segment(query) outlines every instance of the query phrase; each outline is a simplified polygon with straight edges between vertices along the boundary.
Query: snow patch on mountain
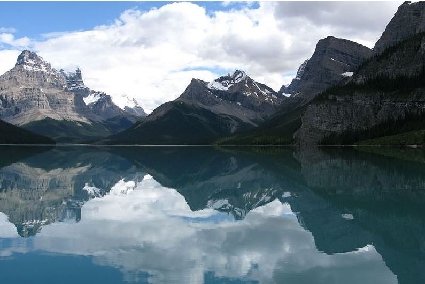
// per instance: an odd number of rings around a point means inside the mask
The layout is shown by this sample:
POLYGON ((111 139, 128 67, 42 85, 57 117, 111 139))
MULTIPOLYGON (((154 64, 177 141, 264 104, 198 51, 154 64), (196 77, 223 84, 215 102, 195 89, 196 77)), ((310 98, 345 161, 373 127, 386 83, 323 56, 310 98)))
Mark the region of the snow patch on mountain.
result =
POLYGON ((43 60, 43 58, 39 56, 35 53, 28 50, 25 50, 18 56, 17 61, 15 66, 22 66, 24 70, 32 72, 43 72, 52 75, 58 75, 58 72, 54 69, 53 69, 49 63, 43 60))
POLYGON ((209 89, 225 91, 229 90, 229 88, 241 82, 247 78, 247 76, 245 72, 240 70, 236 70, 232 75, 228 74, 227 76, 223 76, 207 84, 207 86, 209 89))
POLYGON ((88 95, 88 96, 83 98, 83 100, 87 106, 88 105, 96 102, 101 98, 102 98, 102 94, 104 93, 94 92, 93 92, 88 95))
POLYGON ((229 86, 225 86, 221 83, 216 81, 211 81, 213 82, 208 83, 207 87, 210 89, 225 91, 227 91, 229 88, 229 86))
POLYGON ((86 87, 82 78, 81 70, 78 67, 75 71, 71 72, 67 72, 62 69, 60 70, 61 74, 65 76, 67 82, 67 86, 68 90, 72 91, 81 90, 87 89, 87 85, 86 87))
POLYGON ((111 96, 114 103, 120 108, 124 110, 125 110, 126 107, 131 108, 141 107, 135 98, 132 98, 125 94, 123 94, 119 96, 111 96))
POLYGON ((211 208, 216 210, 221 209, 229 209, 232 207, 227 199, 219 199, 217 200, 209 200, 207 204, 207 208, 211 208))
POLYGON ((345 72, 341 74, 342 76, 347 77, 352 77, 353 76, 353 72, 345 72))

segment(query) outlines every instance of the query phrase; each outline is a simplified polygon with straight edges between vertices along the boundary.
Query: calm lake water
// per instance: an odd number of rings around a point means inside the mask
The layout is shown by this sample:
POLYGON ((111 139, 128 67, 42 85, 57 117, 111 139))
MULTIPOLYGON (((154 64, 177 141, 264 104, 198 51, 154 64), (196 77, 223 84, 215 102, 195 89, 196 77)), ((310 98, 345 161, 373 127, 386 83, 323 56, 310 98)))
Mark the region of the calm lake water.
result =
POLYGON ((275 148, 235 149, 146 147, 101 148, 89 147, 15 147, 1 146, 0 151, 0 283, 260 283, 425 283, 425 151, 413 149, 322 149, 299 151, 292 148, 275 148))

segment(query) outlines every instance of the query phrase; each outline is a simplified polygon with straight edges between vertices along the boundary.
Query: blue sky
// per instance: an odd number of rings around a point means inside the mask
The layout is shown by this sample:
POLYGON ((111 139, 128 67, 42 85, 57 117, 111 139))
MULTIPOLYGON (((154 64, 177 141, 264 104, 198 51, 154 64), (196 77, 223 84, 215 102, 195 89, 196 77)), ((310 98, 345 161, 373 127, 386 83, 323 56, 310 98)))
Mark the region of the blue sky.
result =
MULTIPOLYGON (((131 1, 127 2, 0 2, 0 28, 12 28, 15 32, 15 36, 20 37, 26 36, 32 39, 41 39, 43 34, 58 32, 85 30, 101 25, 105 25, 112 24, 120 15, 124 11, 130 9, 135 9, 143 11, 147 11, 155 7, 158 8, 170 2, 134 2, 131 1)), ((244 4, 238 3, 232 3, 223 6, 222 2, 196 2, 196 4, 204 7, 210 12, 220 10, 224 11, 241 7, 244 4)))

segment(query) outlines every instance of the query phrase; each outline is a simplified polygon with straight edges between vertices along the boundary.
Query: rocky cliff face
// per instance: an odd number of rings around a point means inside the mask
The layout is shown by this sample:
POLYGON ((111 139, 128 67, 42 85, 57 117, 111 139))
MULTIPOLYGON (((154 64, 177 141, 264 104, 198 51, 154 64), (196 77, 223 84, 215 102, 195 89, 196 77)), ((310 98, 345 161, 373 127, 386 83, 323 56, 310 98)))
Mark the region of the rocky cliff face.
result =
POLYGON ((15 67, 1 76, 0 77, 0 118, 10 123, 17 125, 23 125, 35 121, 47 118, 51 118, 55 120, 66 120, 87 123, 91 122, 83 115, 87 110, 82 98, 77 97, 66 90, 66 81, 59 71, 54 69, 40 57, 34 53, 29 51, 23 51, 19 56, 15 67))
POLYGON ((345 78, 350 77, 360 64, 372 55, 372 50, 355 42, 330 36, 317 42, 316 48, 311 58, 307 60, 299 67, 296 78, 294 78, 289 86, 281 88, 280 93, 290 94, 294 98, 302 102, 308 102, 318 94, 330 87, 336 84, 345 78))
POLYGON ((0 77, 0 119, 15 125, 21 126, 39 134, 46 135, 59 141, 73 142, 80 142, 107 136, 127 128, 140 117, 144 115, 143 109, 135 103, 125 109, 121 109, 113 103, 112 98, 104 93, 92 90, 85 85, 82 77, 81 70, 77 69, 75 72, 67 73, 62 70, 58 71, 34 52, 26 50, 19 55, 15 67, 0 77))
MULTIPOLYGON (((418 122, 425 113, 425 83, 424 79, 425 61, 425 33, 420 33, 385 50, 379 55, 372 58, 362 65, 358 71, 353 77, 351 82, 344 86, 326 92, 308 106, 302 118, 302 124, 296 136, 300 144, 315 144, 320 143, 332 136, 351 135, 354 143, 357 138, 368 138, 379 137, 379 132, 373 133, 384 128, 388 128, 387 132, 402 131, 401 127, 419 127, 418 122), (368 131, 368 135, 362 134, 368 131)), ((390 134, 380 133, 386 135, 390 134)))
POLYGON ((378 54, 382 52, 387 48, 396 44, 401 41, 406 39, 418 33, 425 32, 425 2, 421 2, 413 3, 409 1, 405 1, 398 9, 398 10, 386 28, 380 39, 376 43, 374 48, 374 52, 378 54))
MULTIPOLYGON (((424 114, 425 96, 425 89, 418 89, 413 92, 410 97, 403 96, 400 92, 390 94, 390 93, 370 91, 369 92, 359 91, 355 91, 348 95, 341 95, 337 93, 330 95, 327 100, 309 105, 302 118, 302 125, 296 134, 296 138, 300 144, 341 144, 357 142, 357 134, 380 126, 390 122, 401 121, 410 116, 416 116, 420 117, 424 114), (328 137, 345 134, 354 136, 352 140, 336 140, 342 142, 333 142, 333 140, 327 140, 328 137)), ((371 138, 374 136, 366 137, 364 138, 371 138)))

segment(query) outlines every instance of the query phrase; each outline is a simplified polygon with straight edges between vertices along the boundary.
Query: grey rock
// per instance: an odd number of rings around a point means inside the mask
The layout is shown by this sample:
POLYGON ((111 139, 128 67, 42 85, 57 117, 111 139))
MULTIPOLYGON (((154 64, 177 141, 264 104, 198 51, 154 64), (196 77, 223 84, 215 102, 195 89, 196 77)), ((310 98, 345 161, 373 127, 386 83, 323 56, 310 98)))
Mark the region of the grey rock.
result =
POLYGON ((325 138, 331 135, 367 130, 392 120, 401 120, 410 115, 421 115, 425 114, 425 90, 419 89, 409 96, 391 97, 391 94, 387 94, 383 92, 378 93, 373 91, 369 92, 355 92, 351 95, 335 96, 330 100, 326 100, 309 105, 302 118, 302 124, 300 128, 296 133, 296 139, 300 145, 304 145, 319 144, 325 138))
POLYGON ((255 81, 248 76, 243 71, 237 70, 233 73, 218 78, 211 82, 207 82, 197 79, 193 79, 181 96, 177 100, 183 101, 187 103, 196 105, 211 111, 215 113, 233 116, 243 121, 256 126, 260 122, 275 112, 286 97, 276 92, 271 88, 255 81))
POLYGON ((373 51, 377 54, 381 53, 387 48, 393 46, 399 42, 408 38, 416 34, 421 32, 425 32, 425 2, 419 2, 413 3, 409 1, 406 1, 399 7, 396 13, 387 26, 380 39, 376 43, 373 51))
POLYGON ((137 104, 133 107, 125 106, 124 109, 125 112, 136 117, 145 117, 147 115, 143 108, 139 105, 137 104))
POLYGON ((57 120, 67 120, 87 123, 91 122, 83 115, 86 111, 84 102, 70 92, 66 90, 66 79, 61 73, 54 69, 40 57, 32 52, 25 50, 19 56, 15 67, 8 71, 0 77, 0 118, 10 123, 17 125, 24 125, 30 122, 50 118, 57 120))
POLYGON ((97 115, 103 120, 106 120, 115 117, 119 116, 123 116, 123 117, 127 116, 126 112, 113 103, 112 98, 104 93, 98 93, 99 97, 98 101, 93 102, 88 105, 92 112, 97 115))
POLYGON ((425 115, 425 88, 417 83, 421 81, 425 67, 425 34, 419 34, 394 46, 390 52, 383 53, 367 61, 353 77, 352 84, 331 91, 324 94, 318 99, 309 104, 302 118, 302 125, 295 135, 299 144, 317 144, 330 135, 340 135, 346 133, 360 132, 368 130, 390 121, 402 121, 407 117, 425 115), (387 90, 380 84, 374 84, 372 80, 383 78, 389 82, 393 81, 394 88, 387 90), (402 83, 397 83, 398 78, 412 77, 416 81, 416 85, 409 86, 402 83))
POLYGON ((345 78, 350 77, 360 64, 372 55, 372 51, 368 48, 360 44, 347 40, 330 36, 319 41, 311 58, 305 61, 299 68, 296 76, 288 87, 283 86, 280 91, 281 94, 285 93, 290 94, 292 98, 298 99, 302 104, 312 100, 314 97, 328 88, 336 84, 345 78))
POLYGON ((103 137, 107 135, 126 129, 144 113, 141 107, 135 104, 136 110, 132 106, 124 110, 115 105, 110 96, 104 93, 92 90, 85 85, 82 77, 81 70, 77 69, 75 72, 67 73, 62 70, 58 71, 34 52, 25 50, 18 57, 16 65, 0 77, 0 119, 15 125, 21 126, 41 134, 47 135, 55 139, 61 139, 65 141, 77 141, 84 140, 83 133, 95 133, 103 137))

